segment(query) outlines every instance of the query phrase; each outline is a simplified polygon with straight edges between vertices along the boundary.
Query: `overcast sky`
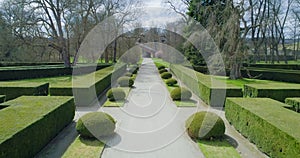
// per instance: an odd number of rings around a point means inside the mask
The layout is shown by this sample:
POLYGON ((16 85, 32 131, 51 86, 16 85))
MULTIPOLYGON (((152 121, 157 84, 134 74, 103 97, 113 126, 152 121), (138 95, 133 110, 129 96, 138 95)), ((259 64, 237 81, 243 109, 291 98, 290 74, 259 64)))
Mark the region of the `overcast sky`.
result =
POLYGON ((144 5, 145 9, 145 16, 144 14, 141 18, 140 16, 140 21, 144 26, 149 27, 161 27, 168 23, 169 22, 173 22, 181 18, 178 14, 175 13, 165 6, 164 6, 162 2, 164 0, 148 0, 143 2, 146 4, 144 5))

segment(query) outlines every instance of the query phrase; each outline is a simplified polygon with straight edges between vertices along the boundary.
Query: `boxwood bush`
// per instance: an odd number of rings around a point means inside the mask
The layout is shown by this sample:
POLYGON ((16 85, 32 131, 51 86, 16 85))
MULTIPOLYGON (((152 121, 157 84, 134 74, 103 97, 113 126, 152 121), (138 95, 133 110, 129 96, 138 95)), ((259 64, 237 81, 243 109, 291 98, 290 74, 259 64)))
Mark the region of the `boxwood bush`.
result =
POLYGON ((285 103, 292 106, 294 111, 299 112, 300 112, 300 98, 286 98, 285 103))
POLYGON ((0 158, 25 157, 33 157, 42 149, 65 127, 72 122, 75 114, 75 110, 74 99, 71 97, 35 96, 23 96, 13 100, 3 103, 3 104, 10 107, 0 110, 0 158))
POLYGON ((257 147, 262 151, 267 154, 271 157, 300 157, 300 133, 297 131, 300 131, 300 119, 299 114, 290 110, 285 108, 286 104, 267 98, 227 98, 225 109, 225 115, 227 119, 242 135, 246 136, 248 140, 256 144, 257 147))
POLYGON ((125 76, 124 77, 120 77, 117 81, 118 84, 122 87, 132 87, 134 83, 134 80, 132 78, 125 76))
POLYGON ((204 112, 198 112, 192 115, 187 119, 186 124, 186 129, 189 136, 194 139, 206 139, 219 138, 224 136, 225 130, 225 125, 222 119, 217 115, 215 113, 203 111, 204 112))
POLYGON ((167 68, 163 65, 160 65, 157 67, 158 69, 159 70, 167 68))
POLYGON ((192 95, 191 91, 183 87, 178 87, 174 89, 171 91, 171 98, 174 100, 189 100, 192 96, 192 95))
POLYGON ((169 79, 172 78, 172 74, 168 72, 165 72, 161 74, 161 78, 165 79, 169 79))
POLYGON ((131 72, 127 72, 125 75, 125 76, 130 77, 132 77, 133 74, 131 72))
POLYGON ((173 86, 177 84, 178 83, 176 79, 172 78, 168 79, 164 82, 169 86, 173 86))
POLYGON ((88 138, 99 138, 104 136, 108 136, 113 134, 115 129, 115 120, 109 114, 102 112, 93 112, 86 114, 79 119, 76 125, 76 129, 80 135, 81 137, 88 138))
POLYGON ((5 102, 6 96, 4 95, 0 95, 0 103, 1 103, 5 102))
POLYGON ((126 94, 123 89, 119 88, 114 88, 110 89, 106 94, 107 98, 110 100, 108 101, 113 101, 124 100, 126 96, 126 94))
POLYGON ((169 72, 168 71, 167 69, 163 69, 159 70, 160 75, 161 74, 165 72, 169 72))

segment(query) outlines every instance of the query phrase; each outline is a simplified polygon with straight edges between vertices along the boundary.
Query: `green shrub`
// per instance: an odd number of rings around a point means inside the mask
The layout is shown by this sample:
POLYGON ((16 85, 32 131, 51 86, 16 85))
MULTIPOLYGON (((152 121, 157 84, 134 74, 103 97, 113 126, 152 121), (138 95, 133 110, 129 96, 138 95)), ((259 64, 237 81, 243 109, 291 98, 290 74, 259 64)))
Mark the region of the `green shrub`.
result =
POLYGON ((221 81, 213 80, 210 75, 205 75, 201 73, 195 71, 189 68, 185 67, 181 65, 172 64, 171 66, 170 64, 170 71, 182 82, 193 92, 207 104, 213 107, 223 107, 225 104, 225 97, 242 97, 243 95, 242 89, 243 88, 232 85, 227 84, 218 84, 218 82, 223 82, 221 81), (219 85, 225 85, 223 86, 217 86, 219 85))
POLYGON ((295 97, 300 97, 300 86, 299 84, 295 84, 277 83, 268 83, 264 84, 248 84, 244 85, 244 95, 245 97, 260 98, 269 98, 283 102, 284 102, 286 98, 295 97))
POLYGON ((125 76, 130 77, 132 77, 133 74, 129 72, 128 71, 125 75, 125 76))
POLYGON ((86 114, 79 119, 76 125, 76 129, 80 135, 81 137, 90 138, 97 138, 105 136, 108 136, 113 134, 115 129, 115 121, 109 114, 102 112, 93 112, 86 114))
POLYGON ((171 78, 169 79, 168 79, 165 81, 168 86, 172 86, 177 84, 178 83, 176 79, 172 78, 171 78))
POLYGON ((124 76, 126 77, 121 77, 117 80, 118 84, 122 87, 132 87, 134 83, 133 79, 129 77, 128 77, 124 76))
POLYGON ((171 98, 174 100, 189 100, 192 96, 191 90, 190 92, 188 89, 182 87, 178 87, 174 89, 171 91, 171 98))
POLYGON ((159 72, 161 74, 165 72, 169 72, 168 71, 167 69, 160 69, 159 72))
POLYGON ((33 157, 42 149, 63 129, 72 122, 75 114, 75 110, 74 99, 71 97, 35 96, 23 96, 13 100, 2 103, 9 107, 4 109, 0 110, 0 158, 23 157, 33 157))
POLYGON ((1 103, 5 102, 6 96, 4 95, 0 95, 0 103, 1 103))
POLYGON ((158 68, 158 70, 165 69, 166 67, 162 65, 160 65, 156 68, 158 68))
POLYGON ((285 103, 292 106, 294 111, 299 112, 300 112, 300 98, 286 98, 285 103))
POLYGON ((246 136, 249 141, 254 143, 262 151, 267 154, 271 157, 300 157, 300 133, 295 131, 300 131, 300 119, 299 114, 290 110, 285 108, 286 104, 267 98, 227 98, 225 108, 225 114, 226 118, 242 135, 246 136))
POLYGON ((126 96, 126 93, 120 88, 113 88, 109 90, 106 94, 106 95, 109 100, 109 101, 113 101, 124 100, 126 96))
POLYGON ((6 100, 11 100, 24 95, 31 96, 46 96, 48 95, 49 83, 45 83, 25 82, 21 82, 16 81, 12 82, 1 82, 0 85, 0 94, 2 95, 6 95, 6 100))
POLYGON ((168 72, 165 72, 161 74, 161 78, 165 79, 169 79, 172 78, 172 74, 168 72))
POLYGON ((218 138, 224 136, 225 130, 225 125, 223 121, 219 116, 214 113, 210 112, 197 112, 188 118, 186 122, 186 126, 187 132, 190 137, 194 139, 205 139, 218 138))

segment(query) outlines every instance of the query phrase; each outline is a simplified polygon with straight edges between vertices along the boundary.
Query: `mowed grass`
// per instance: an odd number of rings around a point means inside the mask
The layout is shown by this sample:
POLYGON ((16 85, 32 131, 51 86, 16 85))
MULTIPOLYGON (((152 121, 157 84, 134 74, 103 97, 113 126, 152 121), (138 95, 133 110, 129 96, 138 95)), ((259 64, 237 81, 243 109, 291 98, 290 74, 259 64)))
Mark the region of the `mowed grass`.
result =
POLYGON ((200 140, 197 142, 199 147, 206 158, 241 158, 240 154, 237 151, 227 140, 223 139, 224 140, 211 140, 213 141, 200 140))
POLYGON ((74 141, 68 148, 67 150, 62 157, 65 158, 99 158, 101 154, 104 149, 105 144, 96 139, 95 140, 89 139, 84 139, 79 136, 74 140, 74 141))
POLYGON ((285 84, 287 83, 274 81, 266 80, 252 79, 244 78, 242 79, 232 80, 227 77, 215 76, 217 77, 213 77, 216 79, 221 81, 225 81, 227 85, 232 85, 242 88, 244 88, 244 85, 247 84, 263 84, 261 85, 272 83, 281 83, 285 84))

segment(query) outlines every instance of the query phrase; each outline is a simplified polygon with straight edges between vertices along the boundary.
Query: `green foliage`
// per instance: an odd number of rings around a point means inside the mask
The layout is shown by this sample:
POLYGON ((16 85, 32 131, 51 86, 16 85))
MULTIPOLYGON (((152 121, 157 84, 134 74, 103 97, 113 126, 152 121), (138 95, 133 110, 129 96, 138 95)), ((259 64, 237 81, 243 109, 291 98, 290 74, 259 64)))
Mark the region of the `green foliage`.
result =
POLYGON ((165 79, 169 79, 172 78, 172 74, 168 72, 165 72, 161 74, 161 78, 165 79))
POLYGON ((176 79, 172 78, 168 79, 164 82, 169 86, 173 86, 177 84, 178 83, 176 79))
POLYGON ((165 72, 169 72, 168 71, 167 69, 160 69, 159 72, 161 74, 165 72))
POLYGON ((202 74, 184 66, 172 64, 170 67, 171 70, 177 77, 181 81, 193 92, 206 103, 211 106, 216 107, 223 107, 225 103, 225 96, 228 97, 243 97, 242 88, 232 85, 225 84, 224 81, 221 81, 213 79, 212 76, 202 74))
POLYGON ((285 108, 286 104, 267 98, 227 98, 225 109, 225 115, 228 121, 243 135, 251 142, 255 143, 258 148, 265 153, 266 153, 271 157, 300 157, 300 133, 294 131, 300 131, 300 119, 299 114, 285 108))
POLYGON ((115 120, 109 114, 102 112, 93 112, 86 114, 79 119, 76 125, 76 129, 80 135, 81 137, 90 138, 97 138, 105 136, 108 136, 113 134, 115 129, 115 120))
POLYGON ((34 96, 44 96, 48 95, 48 93, 49 83, 30 83, 14 81, 12 82, 1 82, 0 87, 0 94, 6 95, 6 100, 11 100, 23 95, 34 96))
POLYGON ((171 91, 171 98, 174 100, 189 100, 192 96, 192 95, 191 91, 183 87, 178 87, 174 89, 171 91))
POLYGON ((263 84, 248 84, 244 85, 244 96, 247 97, 258 98, 256 97, 263 98, 271 98, 279 101, 284 102, 286 98, 291 97, 299 97, 300 95, 300 85, 298 84, 278 83, 267 83, 263 84))
POLYGON ((125 77, 120 77, 117 81, 118 84, 122 87, 132 87, 134 83, 134 80, 132 78, 124 76, 125 77))
POLYGON ((125 76, 130 77, 132 77, 133 74, 131 72, 127 72, 125 75, 125 76))
POLYGON ((118 78, 119 76, 123 75, 126 70, 126 66, 127 65, 123 64, 118 67, 113 66, 102 69, 90 74, 85 75, 76 77, 73 79, 72 84, 59 85, 50 87, 50 94, 52 95, 63 96, 73 96, 73 94, 75 98, 75 102, 77 106, 88 106, 92 104, 95 99, 95 97, 99 95, 104 92, 107 88, 107 87, 111 86, 111 83, 114 78, 118 78))
POLYGON ((158 64, 157 65, 158 70, 161 70, 166 68, 164 65, 158 64))
POLYGON ((60 97, 38 96, 23 96, 14 100, 2 103, 9 107, 4 109, 0 110, 0 122, 1 126, 0 131, 0 157, 33 157, 43 148, 66 126, 73 120, 75 114, 75 110, 74 99, 70 97, 60 97))
POLYGON ((285 103, 292 106, 293 108, 292 109, 297 112, 300 112, 300 98, 286 98, 285 101, 285 103))
POLYGON ((192 138, 197 139, 204 139, 219 138, 223 136, 224 136, 225 130, 225 125, 223 121, 219 116, 214 113, 210 112, 197 112, 188 118, 185 125, 187 130, 188 135, 192 138))
POLYGON ((1 103, 5 102, 6 98, 6 96, 4 95, 0 95, 0 103, 1 103))
POLYGON ((124 100, 126 96, 126 94, 123 89, 119 88, 113 88, 109 90, 106 94, 106 95, 110 102, 111 101, 115 101, 124 100))

